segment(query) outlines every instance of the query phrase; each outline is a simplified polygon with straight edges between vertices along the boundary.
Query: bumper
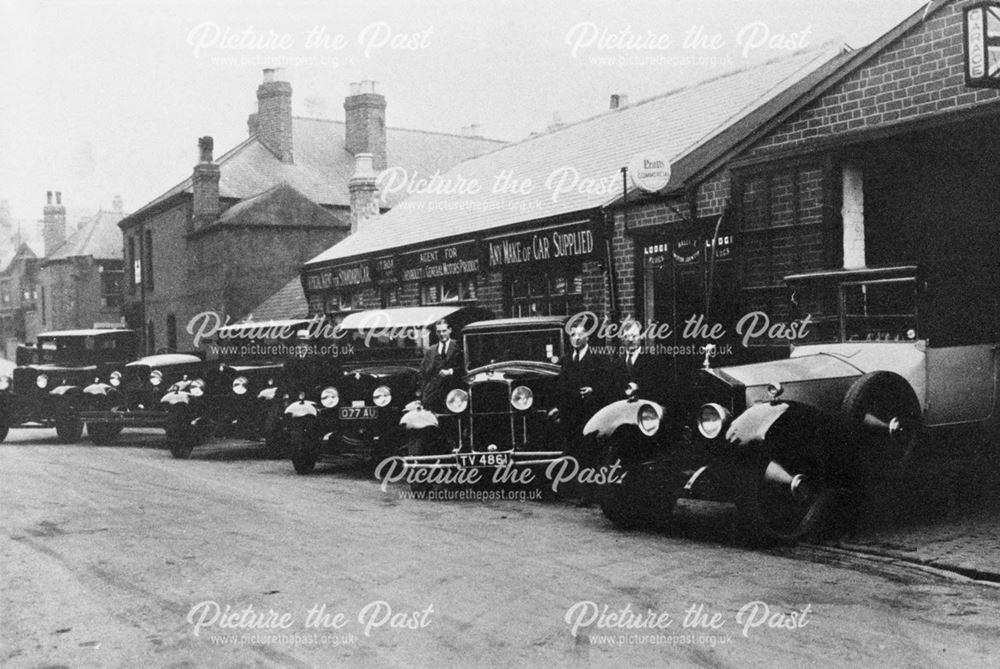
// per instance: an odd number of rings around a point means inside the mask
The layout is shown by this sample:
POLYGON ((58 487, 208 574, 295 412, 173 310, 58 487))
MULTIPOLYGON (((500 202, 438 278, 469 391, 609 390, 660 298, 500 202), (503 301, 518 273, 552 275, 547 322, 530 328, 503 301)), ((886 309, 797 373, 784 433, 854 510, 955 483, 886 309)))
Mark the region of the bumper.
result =
POLYGON ((166 426, 168 419, 168 412, 156 410, 88 410, 80 412, 79 416, 82 421, 89 424, 100 424, 139 428, 145 427, 162 428, 166 426))

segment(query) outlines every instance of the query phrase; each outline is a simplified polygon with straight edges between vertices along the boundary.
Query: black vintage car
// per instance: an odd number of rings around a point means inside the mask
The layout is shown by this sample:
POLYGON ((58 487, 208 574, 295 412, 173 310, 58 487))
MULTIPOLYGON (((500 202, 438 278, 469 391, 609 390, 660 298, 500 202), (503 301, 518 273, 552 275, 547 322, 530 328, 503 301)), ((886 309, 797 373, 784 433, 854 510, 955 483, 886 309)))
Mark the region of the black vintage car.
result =
POLYGON ((213 346, 218 355, 212 364, 208 364, 203 378, 205 384, 200 395, 189 395, 186 406, 189 437, 197 441, 213 436, 227 436, 248 439, 261 439, 277 449, 281 446, 280 419, 290 393, 313 386, 312 377, 327 372, 336 358, 318 357, 315 333, 321 332, 322 320, 296 319, 276 321, 246 322, 220 328, 213 346))
POLYGON ((373 462, 397 453, 403 445, 403 432, 399 423, 405 407, 418 398, 421 388, 420 367, 426 348, 433 343, 435 322, 445 319, 457 333, 466 323, 490 316, 488 311, 474 307, 441 306, 437 307, 404 307, 358 312, 347 315, 338 325, 336 339, 328 345, 338 344, 337 371, 316 383, 311 388, 299 390, 284 410, 282 421, 283 434, 291 451, 291 459, 296 473, 303 474, 312 471, 318 460, 331 457, 348 457, 373 462))
POLYGON ((407 432, 407 455, 402 461, 408 469, 453 469, 487 467, 544 467, 561 458, 566 450, 567 439, 576 435, 565 435, 550 413, 556 404, 557 382, 561 370, 560 361, 569 347, 564 317, 526 317, 484 321, 470 324, 464 328, 462 337, 465 360, 464 387, 451 390, 446 399, 446 413, 434 413, 421 406, 414 406, 401 420, 407 432))
MULTIPOLYGON (((693 391, 695 439, 689 444, 673 444, 668 454, 644 462, 645 468, 658 467, 683 483, 673 488, 674 494, 736 503, 742 536, 751 543, 795 541, 836 521, 844 531, 877 504, 902 504, 909 491, 906 473, 921 451, 926 456, 938 451, 951 461, 996 448, 1000 410, 1000 361, 995 308, 967 317, 958 327, 946 317, 947 289, 952 270, 920 271, 913 265, 786 276, 794 312, 807 326, 786 360, 703 370, 693 391)), ((626 521, 636 516, 620 514, 626 521)))
POLYGON ((99 377, 83 390, 80 417, 86 424, 89 437, 96 444, 111 444, 125 427, 137 428, 148 427, 167 429, 169 438, 175 436, 170 429, 168 404, 161 401, 166 391, 179 382, 203 385, 204 363, 201 357, 190 354, 171 353, 147 356, 108 371, 104 378, 99 377))
POLYGON ((19 347, 17 353, 17 366, 13 372, 13 378, 0 377, 0 440, 4 439, 11 427, 54 427, 61 442, 72 442, 81 438, 83 425, 79 413, 83 388, 113 367, 120 367, 136 355, 138 341, 135 331, 120 329, 91 329, 47 332, 38 336, 36 345, 19 347))

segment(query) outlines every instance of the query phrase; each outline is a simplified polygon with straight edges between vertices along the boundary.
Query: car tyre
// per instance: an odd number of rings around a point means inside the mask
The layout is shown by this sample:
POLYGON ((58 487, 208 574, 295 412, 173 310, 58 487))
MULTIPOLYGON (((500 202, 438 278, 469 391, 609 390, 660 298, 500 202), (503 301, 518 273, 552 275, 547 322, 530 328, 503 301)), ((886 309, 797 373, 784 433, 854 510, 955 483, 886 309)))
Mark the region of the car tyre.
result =
POLYGON ((612 445, 608 447, 601 465, 607 470, 618 462, 623 477, 618 482, 601 485, 598 491, 600 507, 604 515, 619 529, 634 529, 654 526, 669 530, 673 510, 677 500, 677 491, 662 489, 668 478, 660 475, 657 459, 653 453, 636 453, 627 439, 613 437, 612 445))
POLYGON ((80 440, 83 433, 84 426, 82 421, 74 417, 68 418, 59 418, 56 422, 56 431, 58 439, 62 443, 74 443, 80 440))
POLYGON ((738 538, 740 542, 753 547, 765 547, 777 544, 793 544, 816 533, 825 525, 836 505, 837 491, 827 484, 821 464, 816 460, 806 463, 800 463, 797 467, 782 463, 786 471, 792 474, 805 474, 805 482, 800 489, 801 498, 794 497, 788 484, 775 482, 768 475, 768 466, 771 460, 747 465, 747 471, 739 478, 745 483, 736 500, 738 538))
POLYGON ((841 411, 854 451, 853 464, 857 504, 869 516, 884 506, 892 515, 901 512, 904 505, 905 480, 913 461, 919 433, 922 427, 922 416, 919 402, 910 384, 900 375, 885 371, 876 371, 864 375, 854 382, 842 402, 841 411), (897 417, 904 426, 903 432, 894 436, 864 423, 866 415, 885 423, 897 417))
POLYGON ((311 473, 315 468, 317 460, 316 456, 307 448, 305 436, 300 430, 293 433, 291 440, 291 459, 295 473, 299 475, 305 475, 311 473))
POLYGON ((86 426, 87 434, 94 445, 108 445, 114 443, 122 430, 122 426, 116 425, 98 424, 88 423, 86 426))
MULTIPOLYGON (((430 444, 432 436, 429 429, 416 429, 414 430, 408 430, 405 439, 405 451, 408 456, 415 456, 430 455, 432 450, 430 444)), ((419 482, 411 482, 409 485, 412 492, 420 494, 424 494, 433 490, 435 486, 431 483, 419 482)))
POLYGON ((0 427, 0 444, 4 441, 8 435, 10 427, 5 425, 0 427))

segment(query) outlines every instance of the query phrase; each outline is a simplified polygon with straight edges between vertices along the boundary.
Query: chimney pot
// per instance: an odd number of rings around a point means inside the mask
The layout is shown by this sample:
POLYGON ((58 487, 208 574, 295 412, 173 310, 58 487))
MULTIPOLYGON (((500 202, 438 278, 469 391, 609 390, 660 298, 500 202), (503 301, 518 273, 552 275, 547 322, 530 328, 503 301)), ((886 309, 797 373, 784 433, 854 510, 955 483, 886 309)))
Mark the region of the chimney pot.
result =
POLYGON ((214 139, 210 136, 204 136, 198 139, 199 153, 199 163, 212 163, 213 159, 214 139))
POLYGON ((53 192, 51 191, 47 191, 47 205, 51 205, 53 201, 53 192))
POLYGON ((56 205, 59 206, 62 204, 61 201, 61 192, 58 191, 57 190, 55 194, 56 198, 56 205))
POLYGON ((275 70, 272 68, 263 69, 263 83, 269 83, 275 81, 275 70))
POLYGON ((481 137, 480 128, 480 124, 471 124, 470 127, 470 135, 474 137, 481 137))
POLYGON ((628 102, 628 94, 612 94, 610 97, 610 110, 618 109, 627 106, 628 102))

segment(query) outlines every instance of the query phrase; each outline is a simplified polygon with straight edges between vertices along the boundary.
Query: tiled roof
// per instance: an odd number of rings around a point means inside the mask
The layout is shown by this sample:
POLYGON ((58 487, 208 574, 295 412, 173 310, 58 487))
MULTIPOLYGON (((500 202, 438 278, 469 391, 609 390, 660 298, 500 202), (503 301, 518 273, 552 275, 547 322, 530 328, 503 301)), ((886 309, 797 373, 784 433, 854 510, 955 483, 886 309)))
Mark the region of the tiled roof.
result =
MULTIPOLYGON (((283 163, 255 137, 251 137, 216 159, 220 167, 220 197, 242 200, 262 192, 281 182, 286 182, 315 202, 328 206, 350 206, 348 182, 355 169, 355 159, 345 148, 345 123, 340 121, 300 117, 293 117, 293 164, 283 163)), ((460 161, 503 146, 503 142, 476 137, 386 127, 387 165, 428 173, 447 169, 460 161)), ((192 181, 190 176, 135 212, 131 217, 137 217, 182 192, 191 193, 192 181)), ((406 194, 401 194, 387 201, 386 206, 392 206, 406 194)))
POLYGON ((263 321, 286 320, 304 318, 308 317, 308 305, 302 287, 300 277, 295 277, 277 292, 269 297, 252 311, 250 315, 254 321, 263 321))
POLYGON ((226 210, 220 217, 216 225, 238 224, 242 226, 249 225, 312 225, 350 228, 349 216, 345 213, 339 216, 315 203, 289 184, 281 182, 263 192, 239 202, 226 210))
POLYGON ((123 240, 121 231, 117 225, 125 215, 119 212, 101 210, 91 219, 82 225, 62 244, 49 256, 44 260, 56 260, 80 256, 91 256, 97 259, 123 259, 123 240))
POLYGON ((509 145, 457 165, 442 176, 443 188, 475 180, 481 185, 478 194, 446 195, 416 192, 386 214, 308 262, 307 266, 437 239, 475 233, 527 221, 596 208, 614 201, 621 194, 621 170, 637 153, 656 149, 667 156, 675 168, 668 190, 698 167, 683 163, 696 150, 833 59, 842 57, 844 46, 828 44, 723 75, 509 145), (494 184, 501 173, 508 173, 521 185, 530 179, 532 187, 528 193, 492 193, 494 184), (554 191, 559 179, 576 180, 577 187, 561 194, 554 191))

